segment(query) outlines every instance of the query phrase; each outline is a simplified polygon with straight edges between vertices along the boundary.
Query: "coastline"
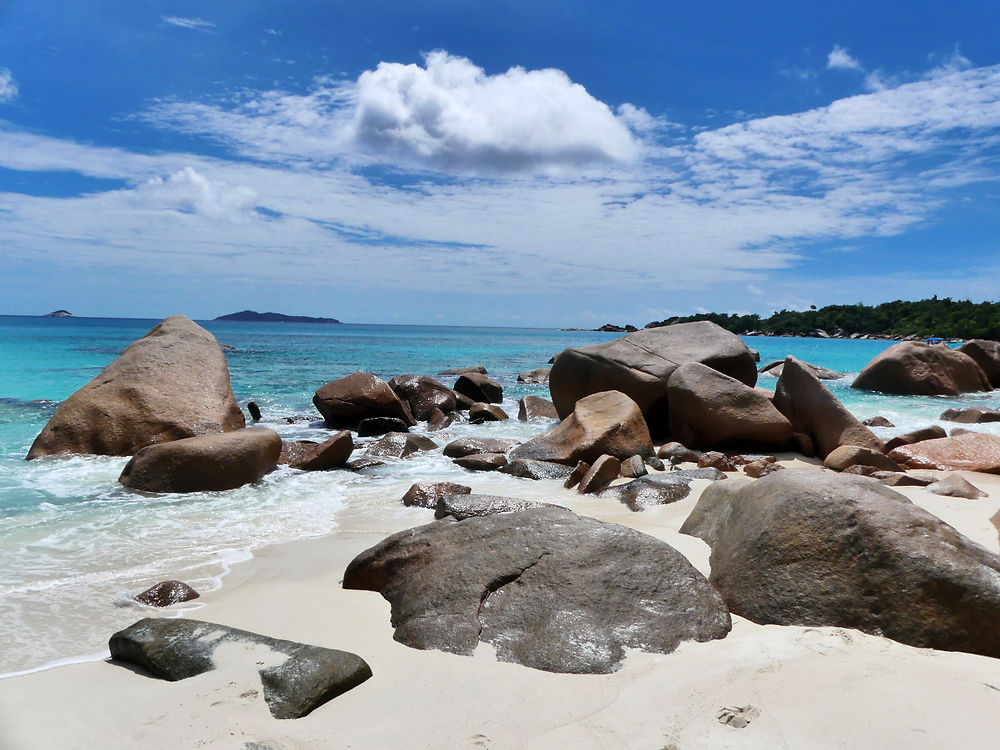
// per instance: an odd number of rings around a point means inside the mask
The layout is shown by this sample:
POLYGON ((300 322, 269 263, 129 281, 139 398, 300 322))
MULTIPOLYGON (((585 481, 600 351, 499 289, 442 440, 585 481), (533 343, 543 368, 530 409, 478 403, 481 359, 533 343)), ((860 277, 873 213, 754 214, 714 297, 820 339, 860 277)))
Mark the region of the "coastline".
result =
MULTIPOLYGON (((230 665, 174 684, 101 659, 0 680, 0 745, 13 748, 168 747, 258 748, 327 747, 333 739, 340 747, 762 747, 981 747, 1000 699, 994 658, 914 648, 852 630, 758 625, 734 616, 734 630, 722 641, 683 644, 671 655, 631 652, 620 671, 606 675, 557 675, 495 660, 491 648, 481 644, 472 657, 411 649, 393 641, 388 603, 373 591, 344 591, 339 582, 350 559, 396 530, 432 521, 432 512, 409 509, 404 515, 362 504, 348 511, 339 527, 327 535, 261 547, 247 561, 234 565, 219 589, 203 595, 197 618, 270 635, 359 653, 372 665, 374 678, 299 720, 273 720, 259 694, 257 673, 230 665), (749 704, 761 715, 743 730, 720 724, 715 716, 722 707, 749 704), (59 706, 60 722, 39 722, 49 706, 59 706)), ((545 480, 519 482, 522 497, 565 504, 577 513, 635 528, 670 543, 707 575, 709 548, 699 539, 677 533, 707 482, 699 480, 686 500, 633 513, 621 504, 579 494, 545 480)), ((974 501, 934 496, 920 488, 901 488, 902 493, 994 553, 1000 549, 997 531, 988 520, 1000 507, 1000 477, 960 472, 990 496, 974 501)), ((471 477, 476 492, 508 481, 471 477)), ((786 467, 808 470, 816 464, 783 455, 786 467)))

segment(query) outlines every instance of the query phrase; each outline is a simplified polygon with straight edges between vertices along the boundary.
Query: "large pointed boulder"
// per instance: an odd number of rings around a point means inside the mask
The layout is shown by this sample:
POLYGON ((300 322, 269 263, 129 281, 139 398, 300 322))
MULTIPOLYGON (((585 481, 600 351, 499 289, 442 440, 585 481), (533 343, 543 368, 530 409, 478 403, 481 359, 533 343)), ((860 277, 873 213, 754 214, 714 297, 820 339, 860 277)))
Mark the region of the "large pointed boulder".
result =
POLYGON ((548 461, 574 466, 580 461, 592 463, 605 454, 623 460, 637 454, 645 458, 653 455, 654 451, 648 429, 638 405, 625 394, 617 391, 608 391, 587 396, 577 402, 572 413, 552 429, 514 448, 509 454, 511 459, 532 459, 548 461))
POLYGON ((372 417, 389 417, 401 419, 407 426, 414 426, 416 422, 408 407, 387 383, 370 373, 360 371, 339 379, 330 381, 315 392, 313 402, 328 426, 340 428, 356 427, 361 420, 372 417))
POLYGON ((655 328, 635 332, 610 342, 578 348, 566 349, 555 358, 549 377, 549 386, 553 401, 560 418, 566 418, 580 399, 595 393, 614 390, 624 393, 638 404, 654 434, 665 434, 667 429, 667 381, 677 367, 687 362, 700 362, 751 386, 756 383, 757 375, 755 361, 749 349, 739 337, 708 321, 702 321, 655 328))
POLYGON ((114 455, 132 455, 146 445, 244 428, 245 420, 231 389, 229 371, 221 348, 213 335, 183 315, 175 315, 164 320, 131 345, 99 374, 60 405, 32 445, 26 458, 65 453, 114 455))
POLYGON ((782 372, 777 383, 773 402, 777 409, 789 419, 795 432, 807 434, 812 440, 818 454, 822 459, 835 449, 843 445, 855 445, 882 451, 883 443, 872 431, 851 414, 830 390, 823 384, 810 367, 790 355, 785 361, 782 372))
POLYGON ((792 441, 792 424, 775 407, 769 398, 762 392, 701 363, 689 362, 677 368, 668 381, 669 421, 671 437, 687 446, 706 449, 744 446, 781 447, 792 441))
POLYGON ((931 345, 919 342, 907 341, 893 345, 877 356, 862 370, 851 386, 856 389, 899 395, 939 395, 954 396, 964 393, 991 390, 990 383, 982 369, 972 357, 959 351, 953 350, 944 344, 931 345))
POLYGON ((628 648, 667 654, 685 640, 705 641, 725 637, 732 622, 718 594, 681 554, 662 541, 625 527, 579 516, 558 507, 537 509, 475 517, 456 522, 442 521, 397 533, 352 560, 344 575, 344 588, 378 591, 389 601, 396 640, 415 648, 471 654, 481 641, 494 645, 498 659, 548 671, 567 673, 607 673, 619 668, 628 648))
POLYGON ((811 471, 782 471, 745 484, 707 489, 692 514, 700 519, 681 528, 707 539, 711 547, 711 582, 717 587, 733 613, 757 623, 857 629, 919 647, 968 652, 1000 658, 1000 557, 969 540, 943 521, 887 487, 867 477, 811 471))

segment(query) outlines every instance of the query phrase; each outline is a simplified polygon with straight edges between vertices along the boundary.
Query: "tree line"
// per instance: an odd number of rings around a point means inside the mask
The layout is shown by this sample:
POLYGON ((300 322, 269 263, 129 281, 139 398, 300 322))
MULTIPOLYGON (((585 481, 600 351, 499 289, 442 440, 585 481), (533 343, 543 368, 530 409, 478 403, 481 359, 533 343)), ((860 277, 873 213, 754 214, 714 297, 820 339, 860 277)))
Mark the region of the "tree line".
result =
POLYGON ((783 309, 767 317, 719 313, 698 314, 649 323, 648 328, 676 323, 709 320, 734 333, 743 334, 757 332, 768 335, 811 336, 818 328, 832 335, 849 336, 853 334, 899 337, 915 336, 921 338, 936 337, 962 339, 980 338, 1000 340, 1000 302, 975 302, 935 297, 914 301, 897 300, 873 306, 861 304, 827 306, 800 311, 783 309))

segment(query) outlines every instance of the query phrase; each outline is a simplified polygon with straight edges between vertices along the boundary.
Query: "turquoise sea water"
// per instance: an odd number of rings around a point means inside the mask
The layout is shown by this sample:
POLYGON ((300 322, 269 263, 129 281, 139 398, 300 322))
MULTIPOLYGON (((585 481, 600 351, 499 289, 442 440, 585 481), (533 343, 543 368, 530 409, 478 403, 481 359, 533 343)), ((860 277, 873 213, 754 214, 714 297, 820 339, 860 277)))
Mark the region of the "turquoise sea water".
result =
MULTIPOLYGON (((25 462, 22 457, 59 402, 85 383, 158 320, 0 317, 0 674, 12 674, 68 660, 101 656, 108 634, 142 616, 126 603, 131 595, 164 578, 183 578, 202 590, 216 588, 228 567, 264 545, 333 532, 360 510, 416 525, 428 521, 424 512, 403 508, 397 500, 413 480, 471 479, 438 451, 361 474, 338 472, 303 474, 283 467, 255 485, 227 492, 151 496, 125 491, 116 480, 127 459, 114 457, 71 457, 25 462)), ((206 322, 202 324, 233 350, 227 352, 234 391, 241 406, 253 399, 263 409, 263 424, 292 439, 324 439, 310 400, 316 387, 357 370, 369 370, 386 379, 401 373, 434 374, 446 368, 481 363, 505 386, 505 410, 515 417, 519 397, 531 393, 548 397, 547 386, 516 384, 516 372, 539 368, 563 348, 615 339, 619 334, 532 329, 206 322)), ((860 418, 884 413, 898 427, 878 431, 883 437, 932 422, 950 405, 1000 405, 1000 392, 958 399, 890 397, 851 391, 852 376, 891 342, 753 337, 746 342, 760 351, 762 364, 791 355, 847 374, 829 385, 860 418)), ((553 424, 512 421, 448 429, 450 435, 485 434, 526 439, 553 424)), ((512 477, 475 475, 475 490, 512 494, 531 490, 512 477)), ((761 377, 760 385, 773 388, 774 378, 761 377)))

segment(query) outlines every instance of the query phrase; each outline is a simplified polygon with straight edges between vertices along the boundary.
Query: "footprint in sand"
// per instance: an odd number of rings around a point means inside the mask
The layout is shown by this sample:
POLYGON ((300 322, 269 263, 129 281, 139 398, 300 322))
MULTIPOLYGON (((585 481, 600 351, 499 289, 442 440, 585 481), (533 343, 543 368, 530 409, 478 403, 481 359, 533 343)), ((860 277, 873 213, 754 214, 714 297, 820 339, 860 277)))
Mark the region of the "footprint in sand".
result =
POLYGON ((718 721, 723 724, 735 728, 744 728, 754 719, 760 715, 760 710, 749 704, 745 706, 729 706, 721 708, 717 716, 718 721))

